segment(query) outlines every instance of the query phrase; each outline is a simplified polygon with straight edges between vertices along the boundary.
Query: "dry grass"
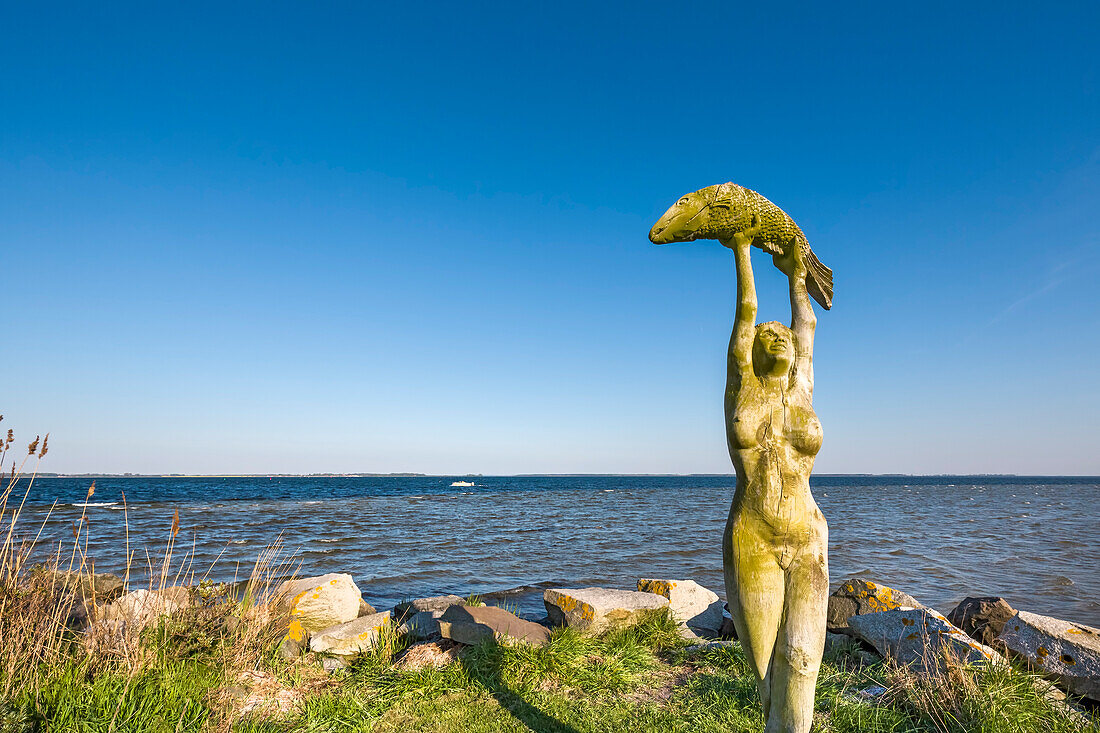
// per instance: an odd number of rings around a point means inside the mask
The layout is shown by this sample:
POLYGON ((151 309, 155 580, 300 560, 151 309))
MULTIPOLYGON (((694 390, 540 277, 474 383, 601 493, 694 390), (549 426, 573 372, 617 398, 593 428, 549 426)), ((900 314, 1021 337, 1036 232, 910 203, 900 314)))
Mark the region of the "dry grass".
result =
MULTIPOLYGON (((125 606, 113 602, 123 589, 103 594, 103 576, 97 576, 87 554, 88 535, 87 506, 72 527, 72 539, 60 542, 41 557, 33 553, 53 512, 53 506, 40 526, 24 533, 19 521, 48 448, 48 437, 30 442, 26 453, 5 472, 0 507, 0 700, 9 700, 17 693, 34 696, 55 681, 58 670, 78 668, 121 674, 129 680, 177 660, 203 658, 231 678, 259 669, 286 632, 286 619, 276 611, 272 596, 280 581, 297 575, 279 539, 260 553, 247 578, 231 584, 215 584, 208 579, 214 565, 199 575, 193 565, 194 547, 180 555, 175 544, 180 528, 178 510, 171 518, 163 551, 138 559, 136 550, 130 547, 127 516, 126 560, 122 586, 127 590, 138 568, 149 582, 126 602, 140 597, 140 603, 125 606)), ((13 430, 0 438, 0 465, 4 465, 14 450, 13 430)), ((85 495, 85 506, 95 495, 94 480, 85 495)))

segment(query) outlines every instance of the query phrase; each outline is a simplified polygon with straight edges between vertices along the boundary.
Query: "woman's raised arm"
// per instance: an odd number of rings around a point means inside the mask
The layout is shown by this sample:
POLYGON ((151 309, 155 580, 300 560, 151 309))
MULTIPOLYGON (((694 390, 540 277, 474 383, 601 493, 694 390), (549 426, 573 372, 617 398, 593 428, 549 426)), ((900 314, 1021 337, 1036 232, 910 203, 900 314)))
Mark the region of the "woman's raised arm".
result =
POLYGON ((807 268, 804 262, 797 253, 797 247, 792 247, 792 262, 787 270, 790 284, 790 296, 792 312, 792 320, 791 327, 796 337, 794 370, 791 387, 795 389, 805 389, 808 395, 812 397, 814 377, 813 372, 813 356, 814 338, 817 319, 808 295, 806 286, 807 268))
POLYGON ((755 333, 755 324, 757 313, 757 299, 750 256, 750 246, 760 227, 758 220, 754 215, 752 226, 743 232, 735 234, 731 242, 722 243, 734 251, 736 263, 737 289, 737 298, 735 322, 729 346, 727 369, 727 388, 733 388, 739 386, 742 375, 752 376, 752 350, 755 333))

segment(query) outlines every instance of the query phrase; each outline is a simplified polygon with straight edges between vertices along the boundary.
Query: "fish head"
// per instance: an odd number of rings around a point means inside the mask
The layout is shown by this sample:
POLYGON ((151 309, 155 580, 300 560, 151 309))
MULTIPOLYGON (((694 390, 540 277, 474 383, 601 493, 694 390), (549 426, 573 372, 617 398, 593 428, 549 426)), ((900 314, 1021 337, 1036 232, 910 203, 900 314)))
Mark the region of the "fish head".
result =
POLYGON ((721 239, 718 225, 727 218, 730 206, 728 189, 734 184, 725 184, 709 186, 683 196, 667 210, 651 229, 649 236, 651 242, 658 244, 692 241, 698 239, 721 239))

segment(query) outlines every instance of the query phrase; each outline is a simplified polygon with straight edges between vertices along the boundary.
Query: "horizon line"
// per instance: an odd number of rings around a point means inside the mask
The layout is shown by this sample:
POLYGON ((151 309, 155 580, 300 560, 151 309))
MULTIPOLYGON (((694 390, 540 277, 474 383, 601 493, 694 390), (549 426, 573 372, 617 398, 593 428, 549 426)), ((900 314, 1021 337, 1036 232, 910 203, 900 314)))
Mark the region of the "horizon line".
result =
MULTIPOLYGON (((75 473, 39 472, 33 478, 466 478, 470 477, 493 478, 586 477, 736 477, 734 472, 722 473, 707 472, 677 473, 647 472, 643 473, 586 472, 582 473, 525 473, 503 474, 461 473, 439 473, 398 472, 382 473, 363 472, 271 473, 225 473, 205 474, 153 473, 149 474, 90 472, 75 473)), ((1100 475, 1088 474, 957 473, 866 473, 825 472, 811 474, 811 477, 991 477, 1042 478, 1063 477, 1100 479, 1100 475)))

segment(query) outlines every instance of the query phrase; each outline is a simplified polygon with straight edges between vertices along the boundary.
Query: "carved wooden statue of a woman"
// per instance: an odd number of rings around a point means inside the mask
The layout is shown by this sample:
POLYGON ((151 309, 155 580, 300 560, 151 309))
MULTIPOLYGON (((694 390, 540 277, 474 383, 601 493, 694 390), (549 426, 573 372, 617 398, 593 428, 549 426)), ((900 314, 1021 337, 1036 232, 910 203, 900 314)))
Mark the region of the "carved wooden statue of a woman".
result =
POLYGON ((809 477, 822 440, 822 429, 812 407, 813 378, 812 355, 816 319, 806 289, 827 308, 831 305, 832 275, 811 252, 802 232, 786 214, 755 192, 728 183, 683 196, 655 225, 649 236, 656 244, 705 238, 715 238, 735 253, 737 280, 736 319, 729 347, 725 407, 727 442, 738 480, 723 539, 724 573, 729 606, 741 644, 757 677, 768 733, 807 733, 812 725, 815 689, 824 643, 828 591, 827 524, 810 494, 809 477), (775 264, 790 278, 792 326, 770 321, 756 326, 757 300, 749 251, 752 244, 772 253, 775 264))

